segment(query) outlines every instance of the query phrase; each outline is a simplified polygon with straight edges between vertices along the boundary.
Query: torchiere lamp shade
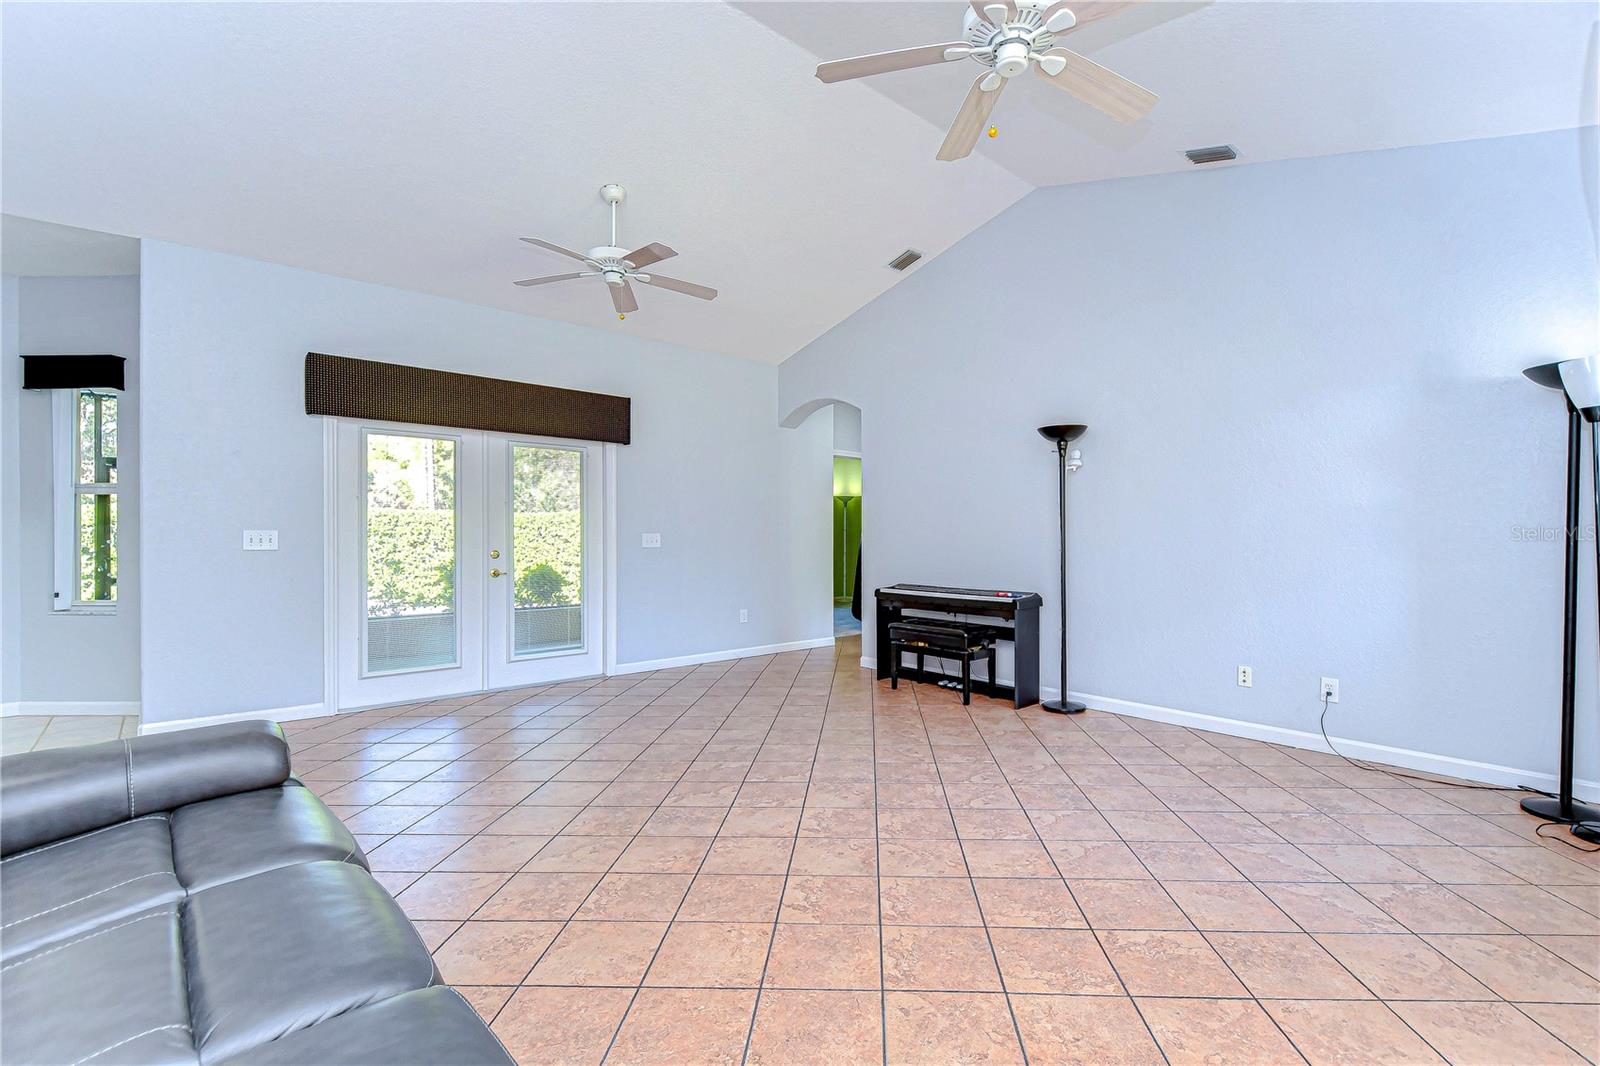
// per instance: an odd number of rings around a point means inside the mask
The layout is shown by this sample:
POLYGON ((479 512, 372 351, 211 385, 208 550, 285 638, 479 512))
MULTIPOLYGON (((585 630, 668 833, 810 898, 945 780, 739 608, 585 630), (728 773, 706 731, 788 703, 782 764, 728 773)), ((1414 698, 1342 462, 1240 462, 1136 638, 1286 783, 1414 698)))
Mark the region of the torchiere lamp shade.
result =
POLYGON ((1062 424, 1039 427, 1038 431, 1040 435, 1051 441, 1069 443, 1076 440, 1089 428, 1082 424, 1062 424))
POLYGON ((1544 387, 1565 392, 1573 407, 1582 413, 1588 422, 1600 421, 1600 356, 1557 361, 1526 368, 1523 373, 1529 380, 1544 387))
POLYGON ((1558 366, 1562 385, 1573 405, 1592 423, 1600 420, 1600 356, 1562 361, 1558 366))

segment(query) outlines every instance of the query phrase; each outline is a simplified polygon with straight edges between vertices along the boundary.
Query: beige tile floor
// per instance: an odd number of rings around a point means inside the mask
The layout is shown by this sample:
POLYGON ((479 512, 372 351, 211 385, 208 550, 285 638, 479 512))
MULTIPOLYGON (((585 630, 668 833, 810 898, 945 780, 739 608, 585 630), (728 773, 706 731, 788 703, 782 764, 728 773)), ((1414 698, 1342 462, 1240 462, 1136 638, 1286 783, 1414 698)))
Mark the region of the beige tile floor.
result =
POLYGON ((841 650, 798 653, 289 724, 298 772, 357 832, 376 872, 420 926, 440 965, 522 1063, 1414 1063, 1569 1063, 1600 1055, 1600 859, 1539 838, 1510 793, 1416 784, 1307 752, 1095 712, 1069 719, 911 684, 894 693, 855 666, 854 641, 841 650))
POLYGON ((138 716, 63 715, 53 716, 23 716, 0 717, 0 755, 109 740, 137 735, 139 723, 138 716))

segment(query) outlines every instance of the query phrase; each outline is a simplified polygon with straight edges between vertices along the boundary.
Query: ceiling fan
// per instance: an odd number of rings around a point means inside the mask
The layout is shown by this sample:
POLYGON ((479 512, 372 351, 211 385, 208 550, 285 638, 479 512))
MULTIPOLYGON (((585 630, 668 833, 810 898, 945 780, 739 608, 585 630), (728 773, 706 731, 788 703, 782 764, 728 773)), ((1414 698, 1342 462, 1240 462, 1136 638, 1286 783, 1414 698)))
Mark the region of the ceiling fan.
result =
POLYGON ((538 238, 522 237, 522 241, 577 260, 590 268, 584 271, 531 278, 514 282, 518 286, 527 287, 588 277, 601 277, 607 285, 619 319, 639 308, 630 282, 636 282, 712 301, 718 294, 716 289, 652 273, 644 272, 643 268, 677 255, 675 250, 663 244, 652 243, 631 251, 617 246, 617 208, 625 199, 627 191, 619 184, 608 184, 601 187, 600 196, 611 208, 611 244, 589 249, 586 253, 580 253, 538 238))
POLYGON ((1124 0, 1060 0, 1051 4, 1040 0, 971 0, 964 18, 962 41, 903 49, 823 63, 815 71, 819 80, 828 83, 970 58, 989 68, 975 80, 948 131, 936 158, 947 162, 969 156, 1006 82, 1033 67, 1044 80, 1120 121, 1133 122, 1145 116, 1156 103, 1158 95, 1075 52, 1055 44, 1060 36, 1134 5, 1124 0))

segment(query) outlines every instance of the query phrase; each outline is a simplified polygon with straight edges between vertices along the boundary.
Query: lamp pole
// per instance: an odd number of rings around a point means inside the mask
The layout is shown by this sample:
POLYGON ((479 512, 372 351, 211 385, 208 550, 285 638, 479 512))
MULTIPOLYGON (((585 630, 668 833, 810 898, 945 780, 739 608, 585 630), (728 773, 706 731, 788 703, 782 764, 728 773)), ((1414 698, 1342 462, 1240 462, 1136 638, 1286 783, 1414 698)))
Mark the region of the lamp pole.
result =
POLYGON ((1079 465, 1075 450, 1069 454, 1069 445, 1086 431, 1087 426, 1082 424, 1061 424, 1039 427, 1038 432, 1046 439, 1055 443, 1058 455, 1059 555, 1060 670, 1059 699, 1042 701, 1041 706, 1044 710, 1055 713, 1072 714, 1082 713, 1086 708, 1085 704, 1068 699, 1067 567, 1066 546, 1066 486, 1069 469, 1075 471, 1079 465))
MULTIPOLYGON (((1576 714, 1575 701, 1579 594, 1578 579, 1581 503, 1582 429, 1584 422, 1590 423, 1592 447, 1600 449, 1600 442, 1593 439, 1596 423, 1600 421, 1600 357, 1562 361, 1528 368, 1523 374, 1536 384, 1565 393, 1568 426, 1566 492, 1561 714, 1558 790, 1556 797, 1534 796, 1522 800, 1521 809, 1543 820, 1570 825, 1572 835, 1600 843, 1600 807, 1574 799, 1573 788, 1576 714)), ((1600 519, 1600 499, 1596 499, 1596 515, 1600 519)), ((1600 544, 1597 544, 1597 564, 1600 564, 1600 544)))

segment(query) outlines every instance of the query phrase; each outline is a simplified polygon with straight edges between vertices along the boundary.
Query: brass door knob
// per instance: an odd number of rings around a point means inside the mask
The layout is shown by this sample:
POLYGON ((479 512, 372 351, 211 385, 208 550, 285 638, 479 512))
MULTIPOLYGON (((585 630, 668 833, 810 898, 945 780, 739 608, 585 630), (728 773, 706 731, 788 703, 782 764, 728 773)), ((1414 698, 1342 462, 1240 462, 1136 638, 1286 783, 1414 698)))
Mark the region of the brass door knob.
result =
POLYGON ((490 578, 496 578, 504 575, 502 570, 496 569, 491 569, 490 574, 490 578))
POLYGON ((498 559, 500 556, 500 552, 497 548, 489 553, 492 559, 498 559))

